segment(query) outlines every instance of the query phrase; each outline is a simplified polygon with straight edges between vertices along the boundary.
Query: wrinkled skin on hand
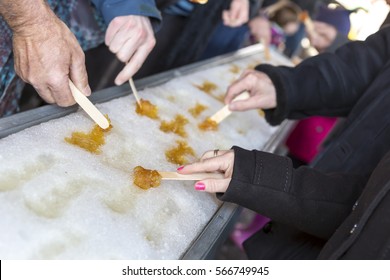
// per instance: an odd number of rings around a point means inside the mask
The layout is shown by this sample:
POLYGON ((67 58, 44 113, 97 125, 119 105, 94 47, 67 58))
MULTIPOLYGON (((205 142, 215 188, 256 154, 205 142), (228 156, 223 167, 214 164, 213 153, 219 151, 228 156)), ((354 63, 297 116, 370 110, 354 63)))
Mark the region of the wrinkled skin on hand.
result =
POLYGON ((68 79, 71 79, 77 88, 86 95, 90 95, 91 90, 88 85, 88 79, 85 64, 85 59, 84 54, 75 37, 63 22, 55 16, 55 15, 48 7, 43 14, 37 15, 36 22, 22 26, 13 30, 13 48, 15 64, 15 70, 18 76, 26 82, 31 84, 37 91, 40 96, 48 103, 55 103, 62 107, 73 105, 75 101, 70 91, 68 79))
POLYGON ((254 70, 247 70, 243 72, 240 78, 231 84, 228 88, 225 98, 225 104, 229 104, 229 109, 233 111, 244 111, 254 109, 268 109, 275 108, 277 104, 276 95, 276 90, 270 78, 264 73, 254 70), (248 91, 250 95, 248 99, 231 102, 235 97, 244 91, 248 91))
POLYGON ((224 25, 231 27, 237 27, 242 25, 249 21, 249 1, 247 0, 233 0, 230 5, 230 9, 226 11, 223 11, 222 16, 223 21, 224 25))
POLYGON ((189 174, 205 172, 218 172, 223 173, 225 178, 221 179, 209 179, 198 181, 195 185, 201 183, 205 186, 204 191, 212 193, 222 192, 226 192, 232 177, 234 164, 234 150, 219 150, 217 156, 214 155, 214 151, 208 151, 202 155, 201 159, 197 162, 190 164, 184 166, 178 169, 178 173, 183 174, 189 174))
POLYGON ((116 55, 118 59, 126 64, 122 71, 116 77, 115 82, 117 85, 121 85, 130 79, 140 68, 155 45, 156 42, 151 24, 149 18, 141 16, 130 15, 128 16, 120 16, 113 19, 110 23, 106 32, 105 43, 109 48, 110 51, 116 55))

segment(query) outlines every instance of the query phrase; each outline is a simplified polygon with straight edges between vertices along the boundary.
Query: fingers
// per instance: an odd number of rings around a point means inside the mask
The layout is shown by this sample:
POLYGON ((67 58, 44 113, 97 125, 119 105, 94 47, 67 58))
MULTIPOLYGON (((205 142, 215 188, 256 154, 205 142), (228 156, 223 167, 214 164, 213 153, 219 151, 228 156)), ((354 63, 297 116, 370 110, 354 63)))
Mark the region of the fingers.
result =
POLYGON ((224 102, 226 103, 224 104, 230 104, 233 100, 234 98, 240 94, 245 91, 249 91, 250 89, 248 84, 247 77, 250 73, 254 71, 255 70, 245 70, 239 79, 238 79, 234 82, 228 87, 224 102))
POLYGON ((226 150, 224 151, 218 151, 217 153, 214 151, 209 151, 204 154, 199 162, 197 162, 184 166, 178 168, 178 173, 185 174, 190 174, 204 172, 220 172, 224 173, 224 179, 207 179, 200 181, 195 184, 195 189, 197 190, 211 192, 222 192, 226 191, 231 179, 233 173, 234 157, 234 150, 226 150))
POLYGON ((109 25, 106 34, 105 41, 111 52, 115 53, 118 59, 127 64, 118 75, 115 80, 116 85, 122 84, 129 80, 139 69, 142 65, 153 48, 156 42, 150 21, 147 17, 129 15, 131 16, 122 16, 114 18, 109 25))
POLYGON ((249 4, 248 0, 233 0, 231 4, 230 9, 227 11, 223 11, 222 18, 225 25, 232 27, 236 27, 240 26, 245 23, 249 20, 249 4))
POLYGON ((88 80, 85 65, 84 54, 75 37, 64 23, 54 15, 44 20, 38 30, 32 30, 31 36, 25 36, 18 34, 14 34, 13 39, 13 45, 16 73, 25 81, 31 84, 37 91, 40 96, 48 103, 55 103, 62 107, 73 105, 75 102, 70 90, 68 81, 70 77, 78 88, 86 94, 90 94, 90 90, 88 86, 88 80))
POLYGON ((120 85, 126 82, 127 81, 139 70, 143 63, 145 61, 151 50, 150 48, 139 48, 127 64, 117 76, 115 80, 115 85, 120 85))
POLYGON ((72 54, 71 61, 69 76, 70 79, 79 90, 86 96, 90 96, 91 92, 91 90, 88 81, 88 77, 86 69, 85 61, 85 57, 80 47, 80 52, 72 54))
POLYGON ((232 169, 234 161, 234 150, 227 150, 225 151, 218 151, 217 155, 214 155, 214 151, 207 152, 201 157, 200 161, 187 165, 179 167, 178 172, 182 174, 188 174, 206 172, 223 172, 226 176, 230 176, 232 169))
POLYGON ((245 100, 234 101, 234 102, 229 105, 229 109, 233 111, 246 111, 254 109, 258 109, 265 106, 261 105, 265 103, 264 100, 266 100, 266 97, 264 96, 254 95, 256 96, 251 96, 251 97, 245 100))
POLYGON ((266 109, 275 108, 277 103, 276 96, 276 90, 270 78, 265 74, 261 72, 254 70, 246 70, 241 77, 230 86, 228 88, 225 98, 225 103, 229 105, 229 109, 233 111, 243 111, 251 109, 266 109), (242 93, 244 91, 248 91, 250 96, 247 100, 233 101, 236 96, 242 93))
POLYGON ((189 174, 207 172, 217 172, 222 171, 220 172, 225 172, 225 166, 224 159, 223 159, 219 157, 216 157, 212 158, 207 158, 198 162, 193 163, 185 166, 182 169, 178 170, 181 174, 189 174))
POLYGON ((119 33, 124 23, 125 22, 121 20, 121 17, 115 17, 110 23, 107 28, 105 36, 105 43, 109 48, 110 52, 116 53, 122 46, 128 38, 120 35, 119 33))
POLYGON ((213 158, 214 157, 223 155, 231 151, 232 150, 221 150, 215 149, 217 150, 211 150, 206 152, 201 156, 200 161, 203 161, 209 158, 213 158))
POLYGON ((55 103, 55 99, 53 97, 51 92, 47 87, 41 88, 37 87, 33 85, 34 88, 42 99, 46 102, 50 104, 54 104, 55 103))
POLYGON ((223 11, 222 14, 222 18, 224 25, 229 26, 230 20, 231 22, 230 17, 230 11, 223 11))
POLYGON ((270 43, 271 39, 271 24, 269 20, 263 17, 258 16, 256 17, 250 21, 248 25, 250 29, 250 33, 254 36, 257 41, 263 40, 268 44, 270 43))
POLYGON ((52 97, 57 105, 63 107, 71 106, 71 105, 75 104, 75 101, 69 87, 68 76, 66 74, 62 76, 59 75, 55 77, 51 78, 51 79, 48 83, 48 88, 52 97))
POLYGON ((221 193, 226 192, 231 180, 231 178, 227 178, 225 179, 221 179, 217 180, 213 179, 200 181, 195 184, 194 189, 199 191, 203 191, 211 193, 221 193))

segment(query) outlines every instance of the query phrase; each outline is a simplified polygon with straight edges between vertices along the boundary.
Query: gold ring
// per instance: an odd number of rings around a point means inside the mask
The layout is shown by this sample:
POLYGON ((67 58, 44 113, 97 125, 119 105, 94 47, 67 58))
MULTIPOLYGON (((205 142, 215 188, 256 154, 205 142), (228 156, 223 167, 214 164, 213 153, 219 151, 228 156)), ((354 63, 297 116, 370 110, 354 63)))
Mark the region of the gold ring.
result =
POLYGON ((214 157, 218 156, 218 153, 219 149, 215 149, 213 152, 214 157))

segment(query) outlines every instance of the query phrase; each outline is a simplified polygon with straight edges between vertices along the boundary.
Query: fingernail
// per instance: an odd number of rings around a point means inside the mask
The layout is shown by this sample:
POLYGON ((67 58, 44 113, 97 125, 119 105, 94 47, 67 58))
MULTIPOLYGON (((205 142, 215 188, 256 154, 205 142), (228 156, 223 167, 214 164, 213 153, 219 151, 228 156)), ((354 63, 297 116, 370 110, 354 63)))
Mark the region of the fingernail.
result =
POLYGON ((115 79, 114 83, 118 86, 120 86, 123 82, 119 79, 115 79))
POLYGON ((177 171, 179 171, 183 169, 184 167, 185 166, 181 166, 177 168, 177 171))
POLYGON ((197 190, 201 191, 205 190, 205 184, 201 182, 197 182, 195 185, 195 190, 197 190))
POLYGON ((229 109, 231 110, 235 110, 236 109, 236 105, 234 103, 230 103, 232 104, 229 104, 229 109))
POLYGON ((89 85, 85 88, 84 92, 86 96, 90 96, 91 94, 91 89, 89 85))

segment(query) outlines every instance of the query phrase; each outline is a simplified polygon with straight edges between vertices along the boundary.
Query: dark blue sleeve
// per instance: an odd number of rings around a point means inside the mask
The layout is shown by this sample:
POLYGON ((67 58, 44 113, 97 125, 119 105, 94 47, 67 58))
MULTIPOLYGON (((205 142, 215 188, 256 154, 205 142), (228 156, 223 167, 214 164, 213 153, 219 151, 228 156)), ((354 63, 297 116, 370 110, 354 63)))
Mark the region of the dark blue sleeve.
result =
POLYGON ((157 8, 154 0, 92 0, 92 2, 102 14, 106 23, 109 24, 113 18, 120 16, 131 15, 136 15, 149 17, 151 21, 154 30, 157 30, 161 22, 161 14, 157 8))

